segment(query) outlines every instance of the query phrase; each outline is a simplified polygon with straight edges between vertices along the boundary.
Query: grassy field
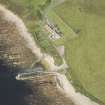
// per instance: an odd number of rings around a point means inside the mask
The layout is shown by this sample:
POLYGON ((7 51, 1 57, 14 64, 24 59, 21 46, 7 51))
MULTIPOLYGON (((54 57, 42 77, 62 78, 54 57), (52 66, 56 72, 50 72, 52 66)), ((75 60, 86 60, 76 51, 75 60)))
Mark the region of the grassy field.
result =
POLYGON ((54 11, 50 11, 48 14, 49 20, 53 22, 53 23, 57 23, 55 25, 57 24, 59 27, 61 31, 62 29, 62 34, 65 34, 64 38, 62 35, 62 38, 61 36, 62 40, 67 37, 68 38, 70 39, 76 37, 77 36, 75 32, 70 28, 72 27, 70 27, 57 15, 54 11), (70 37, 70 35, 71 35, 71 36, 70 37))
POLYGON ((82 92, 90 96, 94 96, 96 100, 101 102, 104 103, 105 103, 105 11, 105 1, 103 0, 85 0, 68 0, 61 5, 55 8, 52 12, 53 13, 49 13, 49 19, 52 19, 53 23, 58 25, 62 32, 63 32, 64 36, 63 35, 63 40, 57 40, 59 41, 54 43, 57 45, 64 44, 65 46, 66 52, 65 57, 71 69, 69 72, 71 73, 72 78, 74 81, 74 85, 82 92), (75 35, 74 34, 74 33, 79 37, 74 38, 70 37, 75 35))

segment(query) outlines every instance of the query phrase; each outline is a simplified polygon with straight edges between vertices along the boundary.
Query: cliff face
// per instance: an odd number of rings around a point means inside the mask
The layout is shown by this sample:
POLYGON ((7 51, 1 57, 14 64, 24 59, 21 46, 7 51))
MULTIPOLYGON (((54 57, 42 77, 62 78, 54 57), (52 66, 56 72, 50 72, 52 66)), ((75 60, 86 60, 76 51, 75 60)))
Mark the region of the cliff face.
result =
POLYGON ((3 19, 3 14, 4 13, 0 12, 0 57, 1 65, 4 66, 6 65, 7 67, 7 65, 13 68, 15 67, 22 68, 30 68, 33 62, 35 62, 35 56, 31 51, 31 50, 26 47, 26 44, 24 40, 21 36, 14 23, 11 23, 3 19))

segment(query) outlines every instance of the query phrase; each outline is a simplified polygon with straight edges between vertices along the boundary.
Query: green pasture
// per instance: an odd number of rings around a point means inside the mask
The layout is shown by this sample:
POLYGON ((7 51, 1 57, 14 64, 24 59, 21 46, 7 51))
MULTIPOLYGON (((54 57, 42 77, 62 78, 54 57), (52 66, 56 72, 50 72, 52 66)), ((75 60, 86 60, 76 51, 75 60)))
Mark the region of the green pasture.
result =
POLYGON ((61 5, 56 7, 50 14, 49 12, 49 19, 53 18, 52 20, 54 24, 57 24, 60 29, 63 33, 64 36, 59 40, 54 42, 57 45, 64 44, 65 46, 65 57, 70 68, 68 71, 71 75, 73 80, 74 80, 74 84, 77 88, 77 90, 82 92, 89 96, 98 102, 103 103, 101 104, 105 103, 105 1, 103 0, 68 0, 62 4, 61 5), (72 38, 71 36, 74 36, 74 33, 77 37, 72 38))

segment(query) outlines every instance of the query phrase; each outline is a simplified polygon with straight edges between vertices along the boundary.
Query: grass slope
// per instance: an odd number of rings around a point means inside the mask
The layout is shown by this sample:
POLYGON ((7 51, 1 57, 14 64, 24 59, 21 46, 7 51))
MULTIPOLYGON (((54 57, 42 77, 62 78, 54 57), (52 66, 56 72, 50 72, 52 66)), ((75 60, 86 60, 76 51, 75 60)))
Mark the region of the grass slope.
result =
MULTIPOLYGON (((72 70, 68 72, 70 72, 76 86, 83 87, 87 93, 88 93, 95 97, 104 103, 105 103, 105 58, 105 13, 104 14, 105 6, 105 1, 103 0, 78 0, 68 0, 61 5, 57 7, 53 10, 59 17, 58 19, 57 17, 53 15, 56 21, 53 21, 59 26, 59 18, 63 20, 65 22, 59 27, 64 27, 63 26, 64 23, 76 33, 77 33, 78 36, 79 37, 71 40, 66 40, 71 38, 71 36, 72 32, 70 35, 66 35, 67 33, 65 32, 67 32, 65 28, 61 29, 64 31, 65 30, 64 34, 65 36, 63 37, 69 37, 64 40, 60 39, 62 45, 63 42, 66 48, 66 59, 71 69, 72 70)), ((83 91, 81 88, 79 90, 83 91)))
POLYGON ((2 4, 11 10, 18 15, 20 16, 18 17, 21 17, 29 29, 31 31, 35 30, 37 23, 38 19, 37 12, 39 10, 40 6, 41 5, 45 4, 46 0, 30 0, 32 1, 28 0, 0 0, 0 4, 2 4), (33 28, 34 26, 35 28, 33 28))

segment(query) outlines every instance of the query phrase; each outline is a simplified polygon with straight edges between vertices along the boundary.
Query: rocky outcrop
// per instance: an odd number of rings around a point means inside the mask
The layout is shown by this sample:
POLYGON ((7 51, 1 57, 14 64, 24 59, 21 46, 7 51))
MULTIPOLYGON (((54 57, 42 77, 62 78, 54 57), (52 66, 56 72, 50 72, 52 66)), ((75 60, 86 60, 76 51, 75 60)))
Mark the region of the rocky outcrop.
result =
POLYGON ((34 78, 33 80, 29 81, 27 81, 28 85, 28 87, 31 87, 33 94, 31 94, 26 97, 25 98, 26 101, 24 101, 28 103, 28 105, 32 104, 30 105, 74 105, 69 98, 65 97, 65 95, 61 94, 58 90, 56 86, 56 81, 54 81, 54 77, 53 75, 47 76, 43 75, 45 76, 34 78))
POLYGON ((0 12, 0 62, 1 62, 0 64, 3 66, 8 65, 10 67, 15 68, 13 67, 24 68, 30 68, 33 62, 35 62, 35 56, 31 51, 30 49, 26 47, 26 44, 24 40, 21 36, 18 30, 17 29, 16 25, 13 23, 7 21, 3 19, 3 14, 4 13, 0 12))

